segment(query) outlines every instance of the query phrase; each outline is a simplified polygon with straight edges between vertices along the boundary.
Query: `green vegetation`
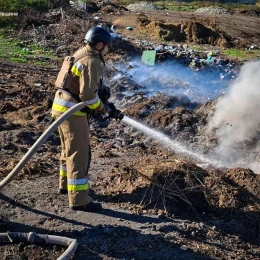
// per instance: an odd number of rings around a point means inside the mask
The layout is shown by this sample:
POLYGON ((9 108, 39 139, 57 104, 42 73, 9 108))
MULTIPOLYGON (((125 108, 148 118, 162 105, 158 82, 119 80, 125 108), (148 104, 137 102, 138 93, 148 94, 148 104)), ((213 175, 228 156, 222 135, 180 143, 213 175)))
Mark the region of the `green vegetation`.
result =
POLYGON ((15 29, 15 27, 16 29, 18 24, 17 22, 17 18, 15 17, 1 17, 0 15, 0 34, 4 34, 11 30, 15 29))
MULTIPOLYGON (((19 22, 19 18, 17 14, 26 10, 30 8, 36 11, 44 12, 55 6, 55 0, 0 0, 0 28, 1 28, 0 32, 3 33, 11 29, 15 29, 17 26, 19 22), (9 16, 7 16, 1 13, 9 13, 9 16)), ((67 0, 61 0, 61 2, 64 1, 69 1, 67 0)))
POLYGON ((160 1, 152 3, 158 6, 174 11, 183 11, 192 12, 202 7, 217 6, 225 8, 228 10, 232 11, 245 10, 255 10, 260 11, 260 7, 258 2, 256 5, 235 4, 223 4, 215 2, 199 1, 189 2, 169 1, 160 1))
POLYGON ((189 43, 188 46, 192 49, 199 51, 207 51, 208 50, 207 46, 197 44, 193 44, 189 43))
MULTIPOLYGON (((225 8, 232 11, 243 10, 255 10, 260 11, 260 0, 256 0, 256 5, 235 4, 224 4, 216 2, 204 1, 183 2, 181 1, 169 1, 171 0, 165 1, 156 1, 142 0, 145 1, 150 2, 159 7, 174 11, 183 11, 192 12, 202 7, 217 6, 225 8)), ((116 3, 119 5, 123 5, 126 6, 130 4, 136 3, 140 2, 136 0, 120 0, 116 3)))
POLYGON ((196 2, 186 3, 186 2, 168 1, 164 1, 162 2, 154 2, 155 5, 169 10, 176 11, 183 11, 192 12, 196 10, 198 8, 196 2))
POLYGON ((55 58, 53 53, 36 44, 24 44, 26 43, 20 41, 19 39, 11 38, 6 39, 3 35, 0 35, 0 59, 8 60, 13 61, 20 63, 28 63, 42 65, 47 65, 52 60, 55 58))
POLYGON ((17 12, 27 8, 32 8, 39 11, 46 11, 54 6, 54 0, 0 0, 0 11, 3 12, 17 12))
POLYGON ((236 49, 232 48, 234 49, 227 49, 223 51, 225 55, 229 57, 238 59, 243 60, 251 60, 255 59, 260 58, 260 50, 258 49, 246 50, 236 49))

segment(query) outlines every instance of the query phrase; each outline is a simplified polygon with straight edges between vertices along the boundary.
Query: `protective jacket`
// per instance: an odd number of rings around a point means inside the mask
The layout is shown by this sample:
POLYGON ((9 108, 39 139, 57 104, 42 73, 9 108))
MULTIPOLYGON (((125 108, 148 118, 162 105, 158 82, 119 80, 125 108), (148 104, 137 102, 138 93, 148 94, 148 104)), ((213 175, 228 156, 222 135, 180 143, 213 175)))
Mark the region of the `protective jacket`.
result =
MULTIPOLYGON (((72 75, 70 83, 64 90, 68 92, 78 96, 80 100, 84 102, 88 108, 97 112, 105 111, 103 110, 105 109, 104 105, 98 96, 98 91, 100 84, 101 72, 101 60, 98 54, 94 54, 90 46, 84 46, 77 51, 73 56, 76 62, 73 65, 70 72, 72 75)), ((64 104, 63 101, 61 105, 58 99, 54 100, 53 111, 64 112, 70 108, 73 104, 64 104)), ((57 82, 63 81, 57 78, 56 82, 56 87, 60 89, 60 85, 57 86, 57 82)))
MULTIPOLYGON (((71 117, 63 122, 58 128, 61 141, 60 172, 59 185, 59 189, 68 190, 69 206, 84 206, 93 200, 88 196, 89 191, 88 178, 87 178, 90 161, 90 156, 89 128, 87 114, 84 110, 75 112, 71 117)), ((105 110, 104 106, 98 95, 98 91, 102 72, 102 62, 99 56, 93 53, 90 46, 81 47, 73 56, 75 57, 75 62, 71 68, 72 79, 69 85, 67 84, 65 89, 58 89, 55 96, 52 108, 52 114, 54 118, 56 118, 80 101, 78 97, 83 101, 90 110, 97 112, 101 112, 105 110)), ((59 82, 58 77, 56 82, 59 82)))

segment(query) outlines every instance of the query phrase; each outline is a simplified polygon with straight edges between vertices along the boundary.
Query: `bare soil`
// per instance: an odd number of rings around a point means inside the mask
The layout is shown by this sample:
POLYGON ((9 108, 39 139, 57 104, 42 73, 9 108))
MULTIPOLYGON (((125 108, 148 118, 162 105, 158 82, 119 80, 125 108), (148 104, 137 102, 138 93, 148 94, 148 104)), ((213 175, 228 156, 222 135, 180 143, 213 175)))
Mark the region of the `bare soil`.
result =
MULTIPOLYGON (((227 169, 218 169, 208 166, 200 166, 197 162, 167 149, 157 142, 123 122, 114 121, 106 128, 98 128, 95 124, 91 124, 91 134, 92 160, 90 170, 91 196, 103 204, 104 209, 99 214, 70 211, 68 207, 67 195, 57 194, 60 144, 58 133, 53 133, 46 143, 42 145, 30 161, 12 182, 0 192, 0 234, 8 231, 21 232, 32 232, 77 238, 79 245, 73 259, 260 259, 260 190, 259 186, 260 176, 248 169, 239 168, 227 169)), ((169 39, 173 44, 182 43, 212 44, 220 48, 231 46, 244 46, 254 43, 259 43, 259 17, 238 15, 229 16, 197 14, 163 11, 151 11, 144 14, 135 14, 116 6, 105 6, 101 11, 88 14, 70 10, 65 11, 65 20, 58 15, 42 14, 51 23, 58 22, 60 24, 49 33, 54 37, 46 43, 60 57, 75 50, 80 44, 85 32, 85 25, 94 23, 92 16, 99 15, 106 24, 115 24, 118 32, 127 39, 115 46, 109 56, 115 63, 125 59, 134 53, 141 53, 141 48, 133 42, 137 39, 160 41, 162 35, 167 35, 169 28, 178 28, 183 20, 186 26, 186 39, 169 39), (202 42, 206 37, 197 33, 200 29, 215 35, 210 42, 202 42), (126 30, 125 26, 133 26, 133 31, 126 30), (162 26, 165 31, 160 33, 162 26)), ((0 133, 1 147, 0 176, 1 180, 11 171, 27 151, 52 122, 50 111, 55 90, 54 83, 61 61, 51 61, 49 66, 39 66, 1 61, 0 70, 0 133)), ((216 140, 211 136, 205 139, 204 133, 196 130, 204 126, 213 110, 214 101, 191 108, 185 102, 162 95, 120 105, 122 111, 129 116, 189 143, 197 137, 198 144, 208 147, 216 140), (175 129, 170 125, 175 122, 175 129)), ((0 251, 1 259, 57 259, 65 249, 60 246, 0 243, 0 251)), ((114 95, 113 100, 119 102, 125 98, 122 88, 125 84, 133 88, 139 87, 129 79, 124 79, 117 85, 109 85, 113 71, 106 71, 105 81, 111 88, 114 95)), ((42 34, 32 36, 32 20, 24 19, 23 30, 15 32, 22 40, 41 39, 42 34)))
POLYGON ((163 10, 159 11, 154 9, 154 11, 150 11, 135 13, 125 13, 124 16, 116 18, 110 18, 116 26, 117 30, 125 36, 131 38, 135 39, 139 37, 147 40, 158 41, 166 40, 168 42, 183 42, 197 44, 210 44, 221 47, 240 46, 249 46, 253 44, 259 44, 259 40, 260 34, 258 26, 259 21, 259 17, 255 16, 208 14, 200 14, 189 12, 182 12, 163 10), (185 36, 183 36, 179 33, 182 22, 184 24, 185 32, 185 36), (134 29, 130 31, 125 30, 126 26, 130 26, 134 29))

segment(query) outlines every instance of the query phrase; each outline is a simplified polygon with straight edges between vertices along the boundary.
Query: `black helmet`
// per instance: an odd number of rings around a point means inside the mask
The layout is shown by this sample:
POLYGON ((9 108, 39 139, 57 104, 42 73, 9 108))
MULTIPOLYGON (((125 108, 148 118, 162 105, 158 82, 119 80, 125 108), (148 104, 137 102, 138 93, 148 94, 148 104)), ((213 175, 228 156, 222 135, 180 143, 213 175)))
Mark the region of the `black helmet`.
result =
POLYGON ((86 33, 85 38, 85 40, 91 45, 93 45, 99 42, 103 42, 108 45, 111 46, 112 44, 112 37, 108 30, 105 29, 101 27, 93 27, 86 33))

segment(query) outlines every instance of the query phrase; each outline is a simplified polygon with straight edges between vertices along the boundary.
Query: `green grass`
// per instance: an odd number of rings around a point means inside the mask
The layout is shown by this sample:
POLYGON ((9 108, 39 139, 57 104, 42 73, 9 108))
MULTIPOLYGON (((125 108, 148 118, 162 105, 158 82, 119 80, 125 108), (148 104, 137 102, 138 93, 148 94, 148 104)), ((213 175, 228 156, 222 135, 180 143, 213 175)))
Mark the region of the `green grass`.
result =
POLYGON ((0 59, 14 61, 20 63, 28 63, 42 65, 47 65, 49 62, 46 61, 51 60, 55 59, 55 58, 54 54, 50 51, 44 49, 43 47, 36 44, 27 44, 18 39, 14 38, 6 38, 4 35, 0 35, 0 59))
POLYGON ((245 50, 230 48, 232 49, 227 49, 222 52, 228 57, 233 58, 234 58, 242 60, 251 60, 255 59, 260 58, 260 49, 245 50))
POLYGON ((46 11, 52 8, 53 8, 54 4, 55 1, 53 0, 0 0, 0 11, 5 12, 16 12, 29 8, 33 8, 34 10, 41 11, 46 11))
MULTIPOLYGON (((231 11, 246 10, 250 9, 251 10, 256 10, 260 11, 260 0, 256 0, 256 5, 235 4, 223 4, 214 2, 198 1, 189 2, 173 1, 167 0, 169 1, 160 1, 150 2, 158 7, 162 7, 169 10, 175 11, 192 12, 202 7, 217 6, 225 8, 231 11)), ((127 6, 127 5, 135 3, 136 3, 140 2, 136 0, 118 0, 116 3, 119 5, 127 6)))
POLYGON ((154 5, 158 6, 174 11, 181 11, 192 12, 202 7, 217 6, 225 8, 232 11, 242 10, 248 10, 248 9, 252 10, 256 10, 260 11, 260 7, 258 2, 256 5, 232 4, 224 4, 211 2, 197 1, 186 3, 188 2, 170 1, 159 1, 157 2, 153 2, 154 5))
POLYGON ((197 9, 196 4, 192 3, 179 2, 171 1, 165 1, 161 2, 154 2, 155 5, 159 7, 162 7, 168 10, 175 11, 192 12, 196 10, 197 9))
POLYGON ((203 45, 195 44, 193 44, 189 43, 191 44, 188 43, 189 48, 193 49, 197 51, 208 51, 208 47, 203 45))

